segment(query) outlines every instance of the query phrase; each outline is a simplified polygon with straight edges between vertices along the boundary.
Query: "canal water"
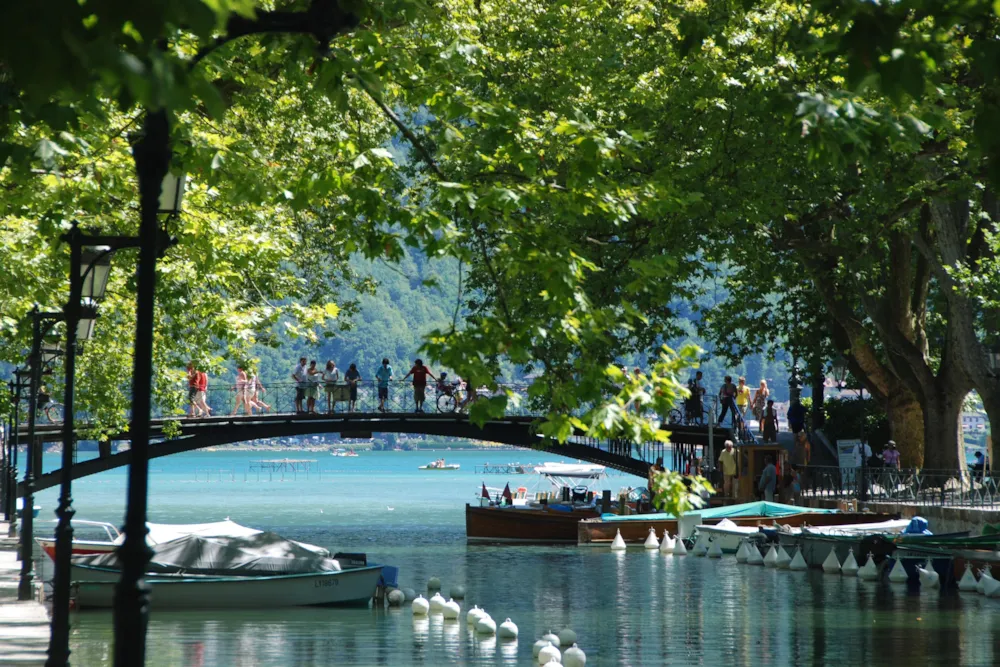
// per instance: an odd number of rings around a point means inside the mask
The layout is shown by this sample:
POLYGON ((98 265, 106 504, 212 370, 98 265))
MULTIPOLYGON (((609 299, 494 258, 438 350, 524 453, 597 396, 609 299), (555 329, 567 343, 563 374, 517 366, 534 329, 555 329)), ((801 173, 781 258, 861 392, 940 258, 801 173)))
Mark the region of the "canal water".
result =
MULTIPOLYGON (((485 607, 498 622, 509 616, 521 629, 517 642, 475 637, 464 624, 433 617, 415 620, 409 610, 334 609, 316 608, 231 611, 157 612, 154 601, 149 631, 148 666, 455 665, 532 665, 532 643, 548 629, 574 628, 591 666, 714 665, 1000 665, 1000 602, 973 595, 911 593, 902 588, 811 572, 797 573, 737 565, 734 559, 678 558, 638 549, 615 553, 603 548, 465 545, 463 504, 475 501, 480 486, 532 486, 530 476, 476 475, 476 464, 559 460, 529 452, 372 452, 351 459, 310 452, 229 452, 188 453, 151 462, 150 521, 177 523, 208 522, 225 518, 340 551, 365 551, 371 560, 399 566, 401 585, 422 589, 430 576, 441 577, 445 594, 456 583, 468 588, 465 604, 485 607), (317 460, 322 474, 269 479, 247 472, 250 460, 280 457, 317 460), (462 467, 458 472, 423 472, 416 467, 441 454, 462 467)), ((121 523, 124 507, 126 471, 111 471, 74 484, 77 518, 121 523)), ((75 612, 72 633, 73 664, 94 667, 111 664, 112 623, 110 612, 75 612)), ((56 489, 40 493, 39 534, 51 530, 46 522, 56 504, 56 489)), ((603 485, 614 490, 641 480, 615 475, 603 485)), ((46 455, 45 468, 57 467, 57 456, 46 455)))

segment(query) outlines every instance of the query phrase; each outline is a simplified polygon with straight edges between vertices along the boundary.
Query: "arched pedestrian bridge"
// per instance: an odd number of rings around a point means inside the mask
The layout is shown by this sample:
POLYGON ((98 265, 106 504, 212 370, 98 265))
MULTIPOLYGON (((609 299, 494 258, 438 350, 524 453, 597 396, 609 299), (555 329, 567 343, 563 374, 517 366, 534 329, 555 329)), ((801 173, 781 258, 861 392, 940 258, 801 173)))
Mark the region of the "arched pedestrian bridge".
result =
MULTIPOLYGON (((151 438, 161 438, 149 444, 150 459, 206 448, 261 439, 323 434, 338 434, 344 438, 366 438, 375 433, 407 433, 481 440, 544 451, 597 464, 642 477, 646 476, 649 465, 662 455, 669 462, 669 450, 665 455, 663 443, 636 444, 620 440, 602 440, 576 435, 563 445, 538 436, 537 429, 540 417, 524 414, 513 414, 487 421, 480 428, 461 412, 437 412, 415 413, 409 405, 389 404, 390 412, 367 411, 346 413, 297 413, 291 410, 274 412, 273 408, 288 409, 292 401, 275 401, 269 414, 156 419, 151 422, 151 438), (179 426, 180 434, 169 438, 164 434, 176 431, 179 426), (410 412, 394 411, 409 406, 410 412)), ((713 446, 717 450, 725 439, 731 437, 729 429, 671 425, 671 441, 674 445, 713 446)), ((128 465, 131 460, 131 451, 126 451, 81 462, 72 467, 72 478, 77 479, 128 465)), ((61 441, 63 432, 60 424, 36 424, 35 443, 61 441)), ((35 478, 34 491, 58 485, 61 470, 53 470, 35 478)), ((225 404, 217 394, 210 403, 216 410, 224 410, 225 404)), ((111 437, 113 441, 129 441, 127 432, 111 437)), ((87 423, 77 423, 78 431, 82 434, 89 432, 87 423)), ((23 427, 19 433, 23 444, 27 439, 27 429, 23 427)), ((24 494, 23 481, 18 488, 19 496, 24 494)), ((368 407, 359 401, 361 408, 368 407)))

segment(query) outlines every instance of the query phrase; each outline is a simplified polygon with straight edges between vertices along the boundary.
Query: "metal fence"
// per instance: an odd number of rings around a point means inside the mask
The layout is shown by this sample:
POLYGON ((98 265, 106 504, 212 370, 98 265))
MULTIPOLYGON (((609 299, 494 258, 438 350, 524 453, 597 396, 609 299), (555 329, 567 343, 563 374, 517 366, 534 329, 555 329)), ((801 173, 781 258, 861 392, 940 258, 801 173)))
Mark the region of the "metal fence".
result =
MULTIPOLYGON (((308 410, 308 395, 315 395, 314 411, 323 414, 348 413, 350 389, 346 382, 329 385, 321 383, 310 388, 301 387, 294 383, 275 383, 267 385, 264 391, 244 393, 261 406, 251 408, 245 404, 239 406, 238 393, 234 385, 209 386, 206 396, 206 403, 215 416, 250 413, 293 414, 297 412, 296 398, 302 395, 301 408, 308 410)), ((462 387, 453 392, 454 400, 450 400, 432 384, 425 388, 424 412, 440 413, 469 412, 468 392, 462 387)), ((484 389, 477 390, 476 401, 503 395, 507 391, 513 392, 514 400, 508 399, 505 414, 509 416, 533 416, 527 396, 527 385, 501 385, 494 393, 484 389)), ((385 410, 389 413, 414 413, 416 409, 414 387, 411 383, 393 382, 388 386, 385 410)), ((353 413, 379 413, 378 387, 374 381, 359 381, 357 385, 357 398, 353 413)))
POLYGON ((1000 476, 995 471, 955 470, 899 469, 878 467, 854 468, 843 468, 828 466, 806 466, 801 469, 802 495, 808 498, 846 500, 865 498, 870 502, 881 502, 945 506, 995 508, 1000 506, 1000 476))

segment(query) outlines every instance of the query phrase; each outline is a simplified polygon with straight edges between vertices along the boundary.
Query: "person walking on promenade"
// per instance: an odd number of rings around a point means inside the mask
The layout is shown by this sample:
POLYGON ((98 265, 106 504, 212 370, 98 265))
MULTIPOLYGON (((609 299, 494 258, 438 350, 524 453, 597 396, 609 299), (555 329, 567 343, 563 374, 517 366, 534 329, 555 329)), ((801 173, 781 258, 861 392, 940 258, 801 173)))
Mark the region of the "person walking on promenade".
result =
POLYGON ((761 380, 759 387, 754 393, 752 401, 752 408, 754 417, 758 423, 758 429, 759 433, 763 434, 763 423, 765 406, 769 397, 769 391, 766 380, 761 380))
POLYGON ((358 383, 361 379, 361 375, 354 363, 351 363, 344 377, 348 384, 349 392, 349 401, 348 412, 357 412, 358 383))
POLYGON ((774 400, 768 398, 763 418, 763 439, 765 443, 776 442, 779 426, 777 413, 774 407, 774 400))
POLYGON ((787 413, 786 418, 789 427, 792 432, 797 434, 804 430, 807 411, 799 399, 793 399, 787 413))
POLYGON ((774 464, 772 455, 765 456, 766 465, 762 472, 758 488, 758 490, 764 492, 764 497, 767 502, 773 502, 774 498, 774 493, 777 482, 777 470, 774 464))
POLYGON ((248 380, 248 390, 249 390, 251 414, 255 408, 264 412, 269 411, 271 406, 263 401, 262 395, 267 391, 260 381, 259 376, 256 370, 252 370, 248 380))
POLYGON ((900 470, 901 468, 900 457, 901 459, 900 453, 897 448, 896 444, 893 440, 889 440, 886 445, 886 448, 883 452, 883 459, 884 467, 891 470, 900 470))
POLYGON ((237 369, 235 387, 235 405, 231 414, 236 415, 242 406, 245 414, 251 414, 251 406, 248 397, 248 377, 243 365, 238 365, 237 369))
POLYGON ((316 361, 311 359, 307 371, 307 386, 306 390, 307 406, 307 412, 310 414, 318 414, 315 408, 317 400, 319 396, 319 389, 322 373, 316 366, 316 361))
POLYGON ((415 406, 415 413, 424 413, 423 405, 425 400, 427 377, 437 380, 428 367, 423 364, 422 360, 418 358, 415 361, 413 366, 403 379, 405 381, 408 377, 413 376, 413 386, 415 406))
POLYGON ((690 394, 686 418, 687 424, 696 423, 703 423, 703 417, 704 411, 703 402, 703 398, 706 392, 704 385, 702 371, 697 371, 694 377, 689 380, 688 387, 690 394))
POLYGON ((199 382, 199 374, 193 361, 189 361, 187 368, 188 390, 189 409, 188 416, 192 418, 202 416, 202 411, 197 402, 199 382))
POLYGON ((801 466, 794 463, 789 466, 790 471, 789 478, 790 476, 789 484, 790 504, 797 505, 801 505, 802 491, 802 487, 801 466))
POLYGON ((388 358, 383 358, 382 363, 375 373, 376 381, 377 379, 379 405, 378 410, 381 412, 387 412, 386 404, 389 394, 389 384, 393 377, 393 371, 388 358))
POLYGON ((322 379, 324 383, 327 402, 327 410, 329 414, 333 414, 335 405, 334 397, 334 393, 340 380, 340 373, 333 360, 328 360, 322 375, 322 379))
POLYGON ((736 477, 738 469, 734 449, 734 443, 730 440, 726 440, 724 444, 724 449, 719 456, 719 461, 722 469, 723 477, 723 496, 733 498, 736 492, 734 488, 734 480, 736 477))
POLYGON ((750 403, 751 393, 749 388, 746 384, 746 379, 742 376, 738 378, 738 383, 736 393, 736 403, 741 416, 745 419, 750 403))
POLYGON ((306 396, 306 391, 308 384, 307 357, 301 357, 298 363, 293 369, 292 378, 296 382, 295 401, 295 412, 300 414, 306 412, 303 408, 303 402, 306 396))
POLYGON ((199 371, 197 380, 198 384, 198 390, 196 396, 196 404, 203 412, 203 416, 211 416, 212 409, 207 404, 207 398, 208 378, 207 373, 203 371, 199 371))
POLYGON ((719 391, 719 396, 722 407, 717 423, 721 426, 728 411, 733 411, 732 421, 735 425, 735 415, 737 408, 735 401, 736 391, 736 386, 732 381, 732 377, 727 375, 724 379, 724 382, 719 391))

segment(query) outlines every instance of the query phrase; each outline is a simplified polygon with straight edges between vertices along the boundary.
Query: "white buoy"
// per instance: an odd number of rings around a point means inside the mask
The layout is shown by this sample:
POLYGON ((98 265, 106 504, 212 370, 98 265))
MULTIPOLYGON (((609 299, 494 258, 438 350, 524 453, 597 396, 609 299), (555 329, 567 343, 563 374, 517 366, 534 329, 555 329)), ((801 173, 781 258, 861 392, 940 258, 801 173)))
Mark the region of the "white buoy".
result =
POLYGON ((430 606, 429 602, 420 594, 411 604, 413 616, 422 616, 428 614, 430 606))
POLYGON ((983 594, 989 598, 995 598, 1000 597, 1000 581, 998 581, 992 577, 985 578, 983 589, 983 594))
POLYGON ((831 547, 829 554, 822 564, 822 568, 825 573, 832 574, 841 574, 841 564, 837 556, 835 547, 831 547))
POLYGON ((443 608, 443 615, 445 619, 458 619, 460 615, 461 609, 460 604, 452 599, 450 599, 445 604, 443 608))
POLYGON ((663 538, 660 543, 659 550, 661 553, 666 554, 672 553, 675 548, 675 540, 669 536, 669 534, 665 529, 663 538))
POLYGON ((775 562, 775 567, 782 569, 788 569, 792 560, 792 558, 783 547, 784 546, 779 545, 775 562))
POLYGON ((888 576, 890 582, 895 583, 904 583, 908 580, 908 575, 898 555, 896 555, 893 560, 893 564, 888 576))
POLYGON ((979 580, 977 584, 977 592, 984 595, 985 583, 985 579, 993 579, 989 568, 988 566, 980 571, 980 576, 979 580))
POLYGON ((563 664, 567 667, 585 667, 586 663, 586 655, 575 643, 563 653, 563 664))
POLYGON ((536 641, 533 645, 533 657, 537 659, 539 654, 540 650, 546 646, 551 646, 551 642, 543 638, 536 641))
POLYGON ((763 565, 763 558, 757 545, 753 542, 748 542, 747 545, 748 554, 746 563, 750 565, 763 565))
POLYGON ((710 545, 706 555, 710 558, 721 558, 723 555, 723 551, 721 547, 721 542, 718 540, 710 540, 710 545))
POLYGON ((465 586, 457 585, 453 586, 450 592, 450 597, 456 600, 461 600, 465 598, 466 592, 465 586))
POLYGON ((488 616, 481 617, 477 622, 475 628, 477 633, 489 635, 495 635, 497 628, 495 621, 487 615, 488 616))
POLYGON ((977 590, 977 580, 975 574, 973 573, 971 563, 966 562, 965 571, 958 584, 959 591, 969 592, 973 592, 977 590))
POLYGON ((431 577, 428 581, 427 585, 428 591, 433 591, 440 590, 441 586, 441 580, 437 577, 431 577))
POLYGON ((858 570, 857 575, 861 580, 870 581, 877 579, 879 575, 879 571, 873 560, 873 554, 869 553, 868 557, 864 565, 858 570))
POLYGON ((405 595, 402 590, 394 589, 387 594, 387 601, 390 607, 400 607, 405 601, 405 595))
POLYGON ((656 536, 655 529, 651 527, 649 530, 649 533, 644 543, 644 548, 652 550, 659 548, 659 542, 656 536))
POLYGON ((615 551, 624 550, 627 548, 626 544, 620 533, 620 529, 616 531, 616 535, 611 545, 611 550, 615 551))
POLYGON ((429 603, 430 607, 430 612, 435 614, 439 614, 443 612, 444 606, 446 601, 439 593, 435 593, 430 599, 429 603))
POLYGON ((551 644, 544 647, 539 651, 537 658, 540 665, 546 665, 547 663, 554 662, 561 665, 561 651, 555 646, 551 644))
POLYGON ((416 597, 416 592, 411 588, 402 588, 405 597, 405 601, 412 602, 416 597))
POLYGON ((736 561, 739 563, 746 563, 748 556, 746 540, 741 538, 736 554, 736 561))
POLYGON ((917 566, 917 571, 920 583, 922 588, 935 589, 940 587, 940 576, 934 569, 929 558, 923 567, 917 566))
POLYGON ((708 537, 700 532, 691 551, 692 555, 700 557, 706 556, 708 549, 708 537))
POLYGON ((551 645, 557 647, 561 644, 558 636, 550 630, 540 638, 544 641, 548 641, 551 645))
POLYGON ((808 565, 802 554, 802 550, 800 546, 788 566, 790 570, 797 571, 803 571, 807 569, 808 565))
POLYGON ((853 548, 849 548, 849 553, 841 567, 842 574, 853 576, 857 575, 859 568, 857 561, 853 553, 853 548))
POLYGON ((675 546, 672 552, 673 556, 685 556, 688 552, 685 544, 683 539, 678 535, 675 540, 675 546))
POLYGON ((570 646, 577 642, 577 634, 572 629, 566 628, 558 632, 559 644, 561 647, 570 646))
POLYGON ((767 553, 763 559, 763 563, 765 567, 776 567, 778 555, 776 547, 772 544, 767 553))
POLYGON ((518 634, 518 626, 512 622, 510 618, 508 618, 499 626, 497 634, 501 638, 510 639, 517 638, 518 634))
POLYGON ((468 624, 474 627, 476 622, 486 613, 483 609, 481 609, 475 604, 474 607, 468 611, 466 618, 468 624))

